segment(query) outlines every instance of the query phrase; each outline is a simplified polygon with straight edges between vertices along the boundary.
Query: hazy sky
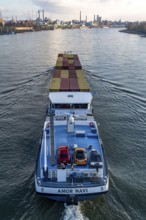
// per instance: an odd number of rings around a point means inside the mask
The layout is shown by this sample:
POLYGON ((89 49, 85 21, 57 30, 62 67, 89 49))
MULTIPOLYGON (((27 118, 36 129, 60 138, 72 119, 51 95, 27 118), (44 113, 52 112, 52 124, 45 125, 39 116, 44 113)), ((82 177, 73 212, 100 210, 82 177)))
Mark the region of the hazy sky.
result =
POLYGON ((13 16, 14 18, 21 19, 36 18, 36 14, 39 9, 45 9, 45 16, 54 19, 61 19, 66 20, 79 19, 79 14, 81 10, 82 13, 82 19, 85 19, 86 15, 88 20, 93 20, 94 15, 100 15, 103 20, 107 19, 112 21, 121 19, 123 21, 146 21, 146 0, 0 0, 0 14, 2 14, 2 17, 9 19, 13 16))

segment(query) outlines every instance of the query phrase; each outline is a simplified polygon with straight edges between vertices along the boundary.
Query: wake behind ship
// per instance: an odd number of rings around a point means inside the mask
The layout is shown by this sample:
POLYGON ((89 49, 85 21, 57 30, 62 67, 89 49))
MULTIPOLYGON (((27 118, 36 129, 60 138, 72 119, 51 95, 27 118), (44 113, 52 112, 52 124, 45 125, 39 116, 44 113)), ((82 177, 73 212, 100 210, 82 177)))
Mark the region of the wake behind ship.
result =
POLYGON ((94 198, 98 195, 107 192, 109 187, 109 182, 108 171, 102 143, 99 134, 98 127, 93 115, 92 98, 93 98, 83 70, 79 60, 78 55, 65 53, 63 54, 59 54, 57 60, 56 65, 52 73, 52 78, 49 90, 49 105, 45 122, 44 124, 42 137, 36 164, 35 181, 36 192, 50 199, 76 204, 80 201, 94 198))

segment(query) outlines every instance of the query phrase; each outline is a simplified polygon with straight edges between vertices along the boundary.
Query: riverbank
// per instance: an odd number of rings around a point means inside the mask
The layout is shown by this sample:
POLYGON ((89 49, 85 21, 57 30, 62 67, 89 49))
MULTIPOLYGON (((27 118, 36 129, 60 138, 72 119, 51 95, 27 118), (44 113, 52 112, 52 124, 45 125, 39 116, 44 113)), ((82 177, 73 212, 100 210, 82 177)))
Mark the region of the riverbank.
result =
POLYGON ((123 30, 119 30, 119 32, 121 32, 131 34, 135 34, 139 35, 143 37, 146 37, 146 32, 142 31, 131 30, 125 29, 123 30))
POLYGON ((33 27, 35 26, 29 27, 20 26, 22 27, 9 26, 6 26, 4 27, 0 27, 0 35, 6 35, 20 33, 37 31, 50 30, 54 30, 54 26, 37 26, 33 27))

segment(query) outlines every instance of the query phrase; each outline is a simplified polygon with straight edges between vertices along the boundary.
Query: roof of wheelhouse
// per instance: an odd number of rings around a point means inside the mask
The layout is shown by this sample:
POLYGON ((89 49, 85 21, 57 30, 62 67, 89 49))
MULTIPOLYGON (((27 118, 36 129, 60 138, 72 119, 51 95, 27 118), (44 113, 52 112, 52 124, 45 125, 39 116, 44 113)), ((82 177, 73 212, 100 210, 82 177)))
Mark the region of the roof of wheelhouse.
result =
POLYGON ((66 103, 72 104, 73 103, 91 103, 92 99, 93 98, 91 93, 89 92, 51 92, 49 95, 49 99, 50 99, 52 103, 57 103, 61 104, 66 103))

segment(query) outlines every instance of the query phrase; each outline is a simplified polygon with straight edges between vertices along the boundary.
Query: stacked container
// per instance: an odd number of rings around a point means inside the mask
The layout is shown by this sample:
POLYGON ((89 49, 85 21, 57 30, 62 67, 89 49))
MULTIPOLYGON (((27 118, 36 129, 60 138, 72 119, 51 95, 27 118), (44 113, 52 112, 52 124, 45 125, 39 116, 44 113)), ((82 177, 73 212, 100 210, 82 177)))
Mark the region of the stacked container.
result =
POLYGON ((86 80, 84 71, 83 71, 78 55, 74 54, 58 54, 58 58, 57 59, 55 68, 54 68, 52 76, 53 76, 51 84, 49 90, 53 92, 58 91, 90 91, 89 86, 86 80))
POLYGON ((55 92, 61 91, 60 90, 61 78, 52 78, 52 81, 50 87, 50 91, 55 92))

